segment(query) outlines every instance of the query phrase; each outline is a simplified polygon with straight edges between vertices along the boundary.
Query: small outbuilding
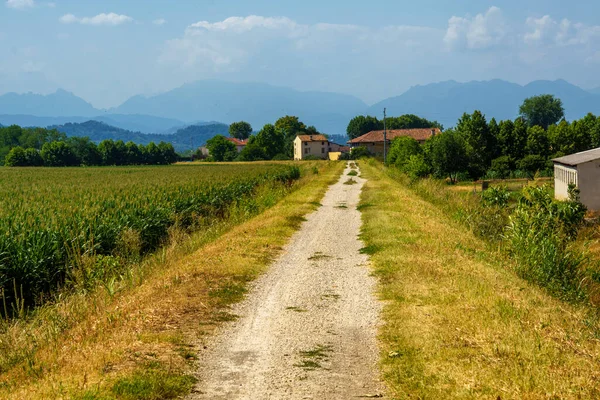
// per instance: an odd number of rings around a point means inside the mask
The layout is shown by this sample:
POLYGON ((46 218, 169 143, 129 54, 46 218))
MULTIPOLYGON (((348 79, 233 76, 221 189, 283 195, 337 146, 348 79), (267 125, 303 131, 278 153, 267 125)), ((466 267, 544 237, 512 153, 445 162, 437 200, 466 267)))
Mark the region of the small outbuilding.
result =
POLYGON ((596 211, 600 210, 600 148, 590 150, 554 159, 555 195, 556 199, 563 200, 568 198, 568 186, 573 183, 580 191, 581 202, 590 210, 596 211))

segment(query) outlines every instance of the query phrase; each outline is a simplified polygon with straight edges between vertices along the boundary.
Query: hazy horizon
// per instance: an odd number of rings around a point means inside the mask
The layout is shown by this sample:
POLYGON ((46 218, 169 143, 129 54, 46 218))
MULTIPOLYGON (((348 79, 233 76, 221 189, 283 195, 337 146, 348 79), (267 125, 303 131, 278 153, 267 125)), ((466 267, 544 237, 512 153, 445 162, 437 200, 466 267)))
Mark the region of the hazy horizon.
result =
POLYGON ((513 0, 499 2, 468 0, 449 2, 424 0, 419 3, 387 0, 370 3, 335 0, 325 3, 308 0, 300 4, 286 4, 268 0, 215 2, 180 1, 175 6, 167 0, 82 2, 71 0, 2 0, 0 11, 0 50, 4 56, 0 61, 0 94, 10 92, 47 94, 61 88, 73 93, 100 109, 116 107, 132 96, 158 94, 194 81, 212 79, 234 82, 257 82, 304 91, 317 91, 350 94, 370 105, 391 96, 400 95, 412 86, 452 80, 463 82, 499 79, 523 85, 536 80, 565 80, 586 90, 600 86, 597 72, 600 61, 600 23, 595 16, 600 12, 600 3, 585 0, 574 7, 557 0, 520 2, 513 0))

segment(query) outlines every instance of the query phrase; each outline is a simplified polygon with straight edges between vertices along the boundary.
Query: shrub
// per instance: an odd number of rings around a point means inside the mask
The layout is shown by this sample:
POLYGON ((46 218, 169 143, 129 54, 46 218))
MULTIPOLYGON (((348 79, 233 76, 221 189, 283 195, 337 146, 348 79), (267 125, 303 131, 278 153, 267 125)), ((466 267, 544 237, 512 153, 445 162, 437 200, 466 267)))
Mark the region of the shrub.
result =
POLYGON ((537 171, 545 169, 546 159, 539 155, 528 155, 521 160, 517 163, 518 169, 527 172, 529 178, 533 177, 537 171))
POLYGON ((506 186, 498 186, 496 187, 492 187, 482 192, 481 198, 482 200, 482 204, 486 206, 500 206, 502 207, 507 206, 511 197, 511 193, 506 186))
POLYGON ((570 199, 563 202, 554 201, 548 187, 526 187, 516 210, 511 216, 506 233, 506 237, 518 266, 517 271, 520 276, 547 288, 555 295, 570 300, 579 299, 583 296, 580 286, 580 268, 584 260, 584 255, 571 251, 570 244, 575 238, 579 227, 582 224, 586 209, 579 201, 577 191, 570 187, 570 199))
POLYGON ((371 155, 367 148, 363 146, 359 146, 359 147, 352 148, 350 154, 350 158, 354 160, 357 160, 364 157, 368 157, 371 155))
POLYGON ((495 171, 500 179, 503 179, 508 177, 513 169, 515 164, 513 160, 508 156, 502 156, 492 160, 491 167, 491 171, 495 171))

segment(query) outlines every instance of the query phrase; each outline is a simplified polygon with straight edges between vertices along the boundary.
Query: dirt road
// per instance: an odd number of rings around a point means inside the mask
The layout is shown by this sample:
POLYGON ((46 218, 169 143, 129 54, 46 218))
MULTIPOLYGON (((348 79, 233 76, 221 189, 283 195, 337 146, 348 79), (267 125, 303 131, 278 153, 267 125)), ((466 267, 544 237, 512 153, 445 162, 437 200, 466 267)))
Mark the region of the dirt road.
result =
POLYGON ((190 399, 343 399, 379 397, 384 391, 383 386, 378 379, 376 331, 379 320, 380 305, 374 295, 376 281, 369 275, 368 258, 358 252, 363 245, 358 238, 361 222, 360 212, 356 209, 364 179, 353 177, 355 184, 344 184, 350 179, 348 167, 338 182, 330 187, 322 202, 322 206, 312 214, 293 237, 282 255, 262 278, 257 281, 245 301, 234 308, 231 312, 241 317, 234 322, 225 324, 215 340, 201 356, 198 386, 190 399))

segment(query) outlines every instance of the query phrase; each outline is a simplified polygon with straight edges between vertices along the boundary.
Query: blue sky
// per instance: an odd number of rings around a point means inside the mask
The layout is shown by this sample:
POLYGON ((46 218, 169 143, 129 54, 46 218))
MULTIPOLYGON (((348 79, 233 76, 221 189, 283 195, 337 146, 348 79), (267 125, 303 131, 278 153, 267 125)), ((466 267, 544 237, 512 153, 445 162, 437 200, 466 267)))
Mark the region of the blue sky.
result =
POLYGON ((356 1, 226 0, 102 0, 0 0, 0 91, 48 93, 59 88, 67 89, 102 108, 116 106, 132 95, 157 93, 200 79, 262 82, 304 90, 333 91, 352 94, 370 103, 401 93, 414 85, 453 79, 463 81, 500 78, 523 84, 538 79, 565 79, 585 88, 600 87, 600 2, 552 0, 491 1, 485 0, 356 1))

